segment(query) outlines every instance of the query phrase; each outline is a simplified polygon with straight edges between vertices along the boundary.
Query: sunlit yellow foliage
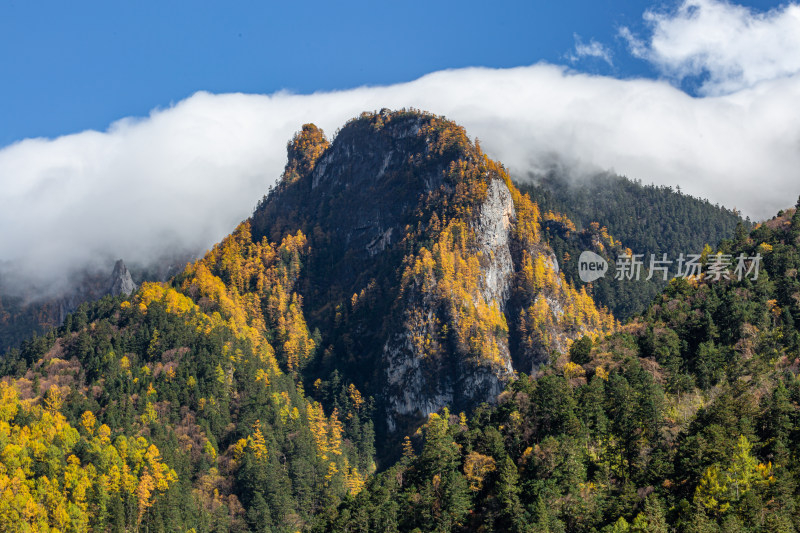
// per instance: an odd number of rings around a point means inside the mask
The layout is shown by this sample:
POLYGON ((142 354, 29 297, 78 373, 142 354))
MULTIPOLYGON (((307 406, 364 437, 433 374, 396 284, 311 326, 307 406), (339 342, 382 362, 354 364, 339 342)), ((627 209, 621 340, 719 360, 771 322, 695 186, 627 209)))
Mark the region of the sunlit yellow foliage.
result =
POLYGON ((267 457, 267 453, 266 442, 260 428, 260 422, 258 419, 253 425, 253 432, 248 439, 248 447, 258 460, 265 460, 267 457))
POLYGON ((571 361, 568 361, 565 365, 563 371, 564 377, 568 379, 578 377, 582 377, 586 374, 582 366, 571 361))
POLYGON ((348 394, 351 401, 355 409, 359 410, 364 403, 364 401, 361 394, 355 386, 355 385, 351 383, 348 388, 348 394))
POLYGON ((606 309, 598 309, 593 300, 582 286, 579 291, 567 283, 562 274, 556 274, 553 264, 541 253, 534 258, 524 251, 522 255, 522 266, 519 280, 521 292, 532 300, 532 304, 521 311, 519 321, 523 347, 529 350, 535 350, 539 347, 547 352, 556 348, 565 349, 569 339, 582 335, 594 336, 611 333, 616 325, 613 317, 606 309))
POLYGON ((470 485, 470 489, 474 491, 481 491, 485 476, 496 469, 495 461, 492 457, 480 454, 473 451, 468 454, 464 462, 464 472, 470 485))
POLYGON ((537 254, 535 258, 525 249, 522 254, 521 275, 521 280, 523 287, 527 289, 526 293, 531 297, 535 296, 538 292, 546 289, 550 292, 558 291, 560 289, 561 281, 549 260, 542 254, 537 254))
POLYGON ((299 296, 294 294, 286 313, 279 318, 278 323, 278 332, 279 338, 283 339, 283 349, 287 359, 287 366, 290 371, 298 370, 300 364, 311 356, 315 348, 315 344, 311 337, 301 309, 301 300, 299 296))
POLYGON ((411 459, 415 457, 414 449, 409 436, 405 436, 403 442, 403 456, 407 458, 411 459))
POLYGON ((234 331, 239 337, 248 339, 265 364, 268 374, 279 373, 274 348, 266 341, 267 319, 279 330, 280 346, 285 353, 288 368, 293 371, 303 359, 313 353, 314 346, 303 317, 300 298, 291 292, 301 267, 300 258, 308 241, 301 231, 286 236, 277 248, 264 239, 259 243, 253 243, 249 222, 244 222, 228 237, 218 244, 202 259, 187 267, 181 289, 196 300, 206 313, 210 312, 213 326, 215 313, 219 313, 224 325, 234 331))
POLYGON ((347 488, 350 494, 354 496, 358 494, 362 489, 366 482, 368 475, 359 473, 357 468, 354 467, 347 473, 345 481, 347 488))
POLYGON ((758 245, 757 251, 760 253, 764 255, 771 253, 773 250, 773 246, 767 243, 762 243, 758 245))
POLYGON ((158 420, 158 416, 152 403, 153 402, 147 402, 143 413, 140 418, 144 425, 148 425, 157 421, 158 420))
POLYGON ((326 417, 322 406, 318 402, 308 403, 306 405, 306 414, 310 429, 313 436, 319 457, 324 460, 342 455, 342 436, 343 428, 340 420, 338 410, 334 409, 329 418, 326 417))
POLYGON ((774 483, 772 463, 760 463, 751 453, 752 445, 745 436, 740 435, 734 455, 727 462, 714 464, 706 469, 695 491, 694 502, 709 511, 716 513, 723 513, 730 507, 731 503, 738 502, 747 492, 756 487, 762 487, 774 483))
POLYGON ((326 482, 329 483, 332 479, 339 471, 337 467, 335 462, 332 461, 328 463, 328 469, 326 474, 325 477, 326 482))
POLYGON ((327 458, 329 450, 327 419, 325 417, 323 407, 317 402, 308 403, 306 409, 309 426, 311 431, 320 457, 327 458))
POLYGON ((134 300, 138 305, 138 309, 142 312, 146 312, 149 305, 156 301, 164 301, 168 312, 181 315, 190 312, 196 308, 193 302, 187 297, 162 283, 145 282, 137 293, 134 300))
POLYGON ((206 440, 204 444, 203 450, 204 452, 210 459, 215 460, 217 456, 217 451, 209 440, 206 440))
POLYGON ((272 395, 272 402, 278 410, 278 412, 281 423, 286 424, 290 418, 294 419, 293 410, 288 392, 283 391, 281 392, 274 392, 272 395))
MULTIPOLYGON (((298 295, 291 292, 301 267, 300 258, 308 242, 301 232, 286 236, 277 248, 265 241, 253 243, 249 222, 244 222, 228 237, 218 244, 203 258, 187 266, 180 278, 180 290, 160 283, 144 283, 132 301, 140 312, 145 313, 154 302, 161 302, 169 313, 180 315, 200 332, 209 333, 218 326, 229 330, 237 337, 248 341, 263 365, 258 371, 259 381, 268 386, 271 376, 280 373, 273 346, 267 341, 268 319, 277 328, 280 345, 289 370, 294 370, 313 353, 315 347, 302 313, 302 303, 298 295)), ((229 353, 228 360, 235 365, 241 362, 242 353, 229 353)), ((153 347, 151 357, 156 355, 157 338, 154 334, 153 347)))
POLYGON ((285 183, 292 183, 312 170, 321 154, 330 146, 322 131, 313 124, 304 124, 301 131, 296 134, 290 142, 288 146, 288 150, 289 162, 284 173, 282 178, 285 183))
POLYGON ((334 408, 328 421, 328 450, 335 455, 341 455, 342 435, 343 428, 341 422, 338 417, 338 409, 334 408))
POLYGON ((540 241, 540 225, 541 219, 539 207, 536 203, 531 201, 529 195, 520 193, 518 189, 508 179, 506 182, 511 192, 517 216, 517 222, 515 228, 515 236, 523 245, 524 249, 529 249, 540 241))
POLYGON ((0 385, 0 531, 44 530, 85 531, 100 509, 89 505, 88 494, 100 492, 114 497, 135 496, 137 516, 141 517, 153 502, 153 498, 167 490, 177 479, 175 472, 162 463, 158 449, 141 437, 130 442, 120 436, 113 446, 109 438, 110 430, 103 424, 95 431, 96 420, 92 412, 85 412, 81 421, 83 435, 69 424, 61 413, 54 408, 57 403, 53 388, 48 392, 44 407, 21 402, 13 386, 3 381, 0 385), (81 441, 87 462, 83 464, 73 452, 81 441), (21 425, 14 421, 20 414, 25 422, 21 425))
POLYGON ((89 436, 93 436, 96 422, 96 417, 91 411, 87 411, 82 414, 81 420, 81 424, 89 436))
POLYGON ((431 147, 430 153, 428 157, 435 155, 441 155, 450 150, 457 149, 463 152, 470 150, 470 142, 464 128, 452 122, 440 119, 437 117, 432 117, 421 128, 420 135, 426 136, 431 147))
MULTIPOLYGON (((620 243, 614 239, 608 232, 607 226, 603 226, 600 231, 601 236, 603 240, 607 242, 611 247, 615 246, 620 243)), ((598 245, 602 248, 602 244, 598 242, 598 245)))
POLYGON ((231 448, 231 455, 235 463, 236 462, 240 461, 245 452, 248 445, 248 438, 242 438, 237 441, 231 448))
MULTIPOLYGON (((576 227, 573 221, 564 214, 551 211, 549 211, 544 214, 543 219, 546 221, 554 221, 559 223, 571 231, 576 231, 576 227)), ((603 228, 604 230, 607 228, 603 228)))

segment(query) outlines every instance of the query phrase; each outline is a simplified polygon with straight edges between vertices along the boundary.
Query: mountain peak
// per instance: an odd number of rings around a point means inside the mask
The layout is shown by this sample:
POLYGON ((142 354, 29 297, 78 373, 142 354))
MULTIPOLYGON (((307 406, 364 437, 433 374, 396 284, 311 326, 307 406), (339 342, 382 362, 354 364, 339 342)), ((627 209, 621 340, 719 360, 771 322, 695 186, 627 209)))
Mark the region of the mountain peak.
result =
POLYGON ((299 287, 310 325, 322 331, 322 342, 336 358, 318 361, 320 377, 335 368, 380 399, 388 430, 410 427, 445 405, 466 410, 482 401, 492 401, 519 366, 525 371, 549 360, 551 351, 562 352, 569 340, 589 332, 608 330, 613 319, 596 310, 590 297, 579 293, 560 278, 552 249, 539 238, 540 217, 537 206, 515 188, 503 166, 487 157, 461 126, 445 118, 421 111, 365 113, 347 123, 327 147, 319 130, 308 124, 290 142, 286 178, 260 205, 252 217, 253 239, 258 242, 265 236, 274 243, 299 231, 308 237, 309 251, 299 287))
POLYGON ((439 201, 443 210, 438 215, 451 218, 482 202, 487 193, 492 176, 499 177, 498 172, 490 173, 477 146, 471 143, 464 129, 446 118, 415 110, 384 111, 364 113, 348 122, 338 133, 332 143, 328 143, 321 131, 312 124, 305 124, 288 145, 288 161, 281 184, 260 205, 253 217, 253 236, 258 239, 265 235, 272 241, 279 241, 286 232, 301 229, 307 234, 313 233, 317 225, 331 241, 339 276, 349 280, 360 272, 361 261, 367 260, 403 238, 406 225, 418 223, 418 211, 437 212, 439 201))

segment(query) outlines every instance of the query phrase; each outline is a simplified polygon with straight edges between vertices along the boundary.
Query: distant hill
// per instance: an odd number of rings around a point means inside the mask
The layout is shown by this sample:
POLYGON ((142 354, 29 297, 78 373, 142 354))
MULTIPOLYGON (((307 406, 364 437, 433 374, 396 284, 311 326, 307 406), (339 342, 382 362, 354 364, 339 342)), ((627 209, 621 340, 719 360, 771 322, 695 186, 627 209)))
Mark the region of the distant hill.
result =
POLYGON ((131 273, 123 261, 109 262, 107 271, 90 268, 73 276, 68 287, 58 290, 49 287, 39 288, 13 282, 0 276, 0 359, 10 348, 18 348, 21 342, 35 335, 41 335, 50 329, 60 327, 67 315, 75 311, 81 303, 96 301, 107 295, 130 294, 142 281, 165 281, 180 271, 193 256, 189 253, 178 253, 173 256, 164 257, 151 261, 145 266, 137 264, 131 273))
MULTIPOLYGON (((515 181, 520 190, 529 194, 545 215, 548 241, 556 252, 567 279, 579 285, 577 259, 583 250, 590 249, 591 234, 596 241, 605 233, 606 246, 603 252, 613 265, 621 253, 629 249, 635 254, 642 254, 646 268, 653 253, 659 261, 666 254, 668 260, 676 261, 681 254, 700 254, 706 246, 716 247, 722 240, 733 238, 736 232, 744 233, 753 226, 749 219, 743 219, 738 212, 683 193, 679 189, 665 186, 643 185, 641 181, 606 173, 579 179, 554 172, 543 176, 529 176, 515 181), (576 225, 573 232, 548 213, 563 214, 576 225), (608 235, 619 246, 608 246, 608 235)), ((666 284, 655 277, 651 280, 623 282, 603 279, 593 283, 592 293, 600 304, 607 306, 617 318, 624 319, 642 312, 666 284)))

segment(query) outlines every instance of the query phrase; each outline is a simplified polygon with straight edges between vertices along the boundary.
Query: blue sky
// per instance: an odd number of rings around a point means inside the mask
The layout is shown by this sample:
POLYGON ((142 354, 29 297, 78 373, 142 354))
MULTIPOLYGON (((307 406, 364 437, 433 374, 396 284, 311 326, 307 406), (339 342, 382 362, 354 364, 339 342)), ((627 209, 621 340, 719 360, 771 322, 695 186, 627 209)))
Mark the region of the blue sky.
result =
MULTIPOLYGON (((540 61, 568 65, 578 70, 620 77, 657 75, 651 64, 633 57, 617 34, 620 26, 643 32, 642 15, 646 8, 671 9, 677 3, 653 4, 620 0, 502 1, 492 3, 468 1, 348 2, 170 1, 77 1, 4 0, 0 5, 0 92, 0 147, 27 137, 53 137, 86 129, 102 130, 121 117, 147 115, 153 108, 166 107, 200 90, 215 92, 271 93, 283 89, 300 93, 407 82, 433 71, 471 66, 506 67, 530 65, 540 61), (570 62, 577 35, 584 43, 594 39, 613 51, 613 67, 596 58, 570 62)), ((760 10, 778 6, 779 1, 746 2, 760 10)))

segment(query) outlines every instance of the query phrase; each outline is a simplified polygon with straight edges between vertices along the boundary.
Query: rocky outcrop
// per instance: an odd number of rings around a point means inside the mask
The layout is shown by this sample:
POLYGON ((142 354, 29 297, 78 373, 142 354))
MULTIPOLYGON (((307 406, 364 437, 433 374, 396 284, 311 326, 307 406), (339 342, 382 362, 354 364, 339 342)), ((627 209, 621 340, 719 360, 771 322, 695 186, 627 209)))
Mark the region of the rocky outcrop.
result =
POLYGON ((482 270, 484 281, 482 289, 482 294, 486 302, 496 301, 500 306, 501 310, 505 310, 505 305, 509 297, 513 278, 514 268, 510 246, 511 238, 510 232, 516 219, 516 214, 511 194, 506 184, 500 179, 492 179, 489 185, 486 199, 481 207, 478 222, 475 228, 476 236, 484 262, 482 270))
POLYGON ((108 289, 108 293, 114 296, 119 296, 121 293, 127 296, 133 293, 137 287, 132 278, 130 273, 127 268, 122 259, 116 261, 111 277, 108 289))

